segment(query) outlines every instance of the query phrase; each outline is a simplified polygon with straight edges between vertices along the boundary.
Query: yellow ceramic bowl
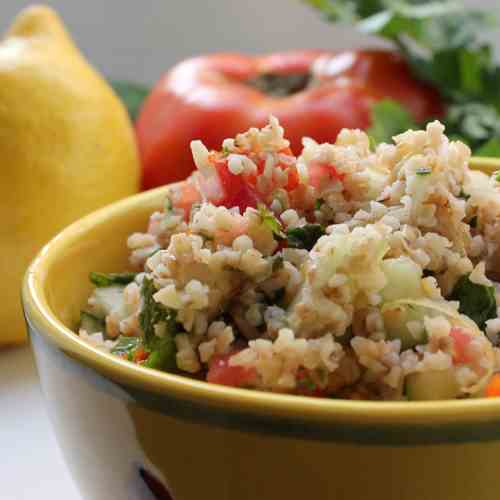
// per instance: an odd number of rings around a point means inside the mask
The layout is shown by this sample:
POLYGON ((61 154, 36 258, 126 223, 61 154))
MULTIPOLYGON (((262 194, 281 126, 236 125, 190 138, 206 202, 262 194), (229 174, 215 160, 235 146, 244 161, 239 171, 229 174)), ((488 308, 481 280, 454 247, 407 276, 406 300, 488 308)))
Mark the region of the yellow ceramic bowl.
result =
MULTIPOLYGON (((91 288, 87 278, 89 271, 121 271, 127 264, 126 236, 145 227, 150 213, 161 205, 164 188, 134 196, 105 208, 68 227, 44 248, 26 274, 23 291, 24 306, 42 385, 56 434, 72 473, 85 500, 134 500, 156 498, 180 500, 362 500, 497 500, 500 496, 500 399, 433 402, 365 402, 319 399, 272 394, 213 385, 185 377, 144 369, 90 347, 72 332, 91 288)), ((500 169, 500 164, 485 159, 474 164, 485 169, 500 169)))

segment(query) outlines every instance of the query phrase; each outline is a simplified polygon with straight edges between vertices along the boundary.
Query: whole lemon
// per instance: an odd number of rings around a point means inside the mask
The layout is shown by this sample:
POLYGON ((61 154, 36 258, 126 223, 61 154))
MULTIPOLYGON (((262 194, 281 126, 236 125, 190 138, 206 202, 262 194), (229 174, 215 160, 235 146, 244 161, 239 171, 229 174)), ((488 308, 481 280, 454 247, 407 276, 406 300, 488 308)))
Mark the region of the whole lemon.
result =
POLYGON ((47 6, 33 6, 21 12, 0 43, 0 326, 0 346, 19 342, 26 338, 20 303, 20 288, 22 277, 29 263, 41 246, 66 225, 99 207, 136 192, 139 185, 139 165, 135 138, 126 110, 103 78, 89 65, 71 39, 57 14, 47 6))

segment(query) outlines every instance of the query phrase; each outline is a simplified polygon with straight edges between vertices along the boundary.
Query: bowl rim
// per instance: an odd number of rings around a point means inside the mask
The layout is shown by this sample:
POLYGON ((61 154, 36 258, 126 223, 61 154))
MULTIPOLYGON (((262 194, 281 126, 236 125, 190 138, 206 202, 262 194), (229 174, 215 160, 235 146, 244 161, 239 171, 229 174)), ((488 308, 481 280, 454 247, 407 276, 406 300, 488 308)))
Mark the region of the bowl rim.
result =
MULTIPOLYGON (((472 423, 489 423, 500 420, 500 398, 418 402, 401 401, 396 402, 358 401, 319 398, 271 393, 261 391, 235 388, 218 385, 180 375, 167 373, 138 366, 88 344, 62 323, 51 309, 43 290, 51 263, 57 261, 57 254, 84 236, 89 229, 103 223, 113 217, 135 209, 145 204, 153 205, 174 184, 133 195, 98 210, 69 225, 43 247, 26 271, 22 288, 22 301, 26 317, 31 326, 48 341, 62 351, 74 357, 103 375, 121 383, 158 396, 165 396, 230 411, 242 412, 269 417, 299 418, 303 421, 328 425, 346 424, 364 426, 390 425, 417 426, 464 425, 472 423)), ((471 168, 491 173, 500 169, 500 159, 474 158, 471 162, 471 168)))

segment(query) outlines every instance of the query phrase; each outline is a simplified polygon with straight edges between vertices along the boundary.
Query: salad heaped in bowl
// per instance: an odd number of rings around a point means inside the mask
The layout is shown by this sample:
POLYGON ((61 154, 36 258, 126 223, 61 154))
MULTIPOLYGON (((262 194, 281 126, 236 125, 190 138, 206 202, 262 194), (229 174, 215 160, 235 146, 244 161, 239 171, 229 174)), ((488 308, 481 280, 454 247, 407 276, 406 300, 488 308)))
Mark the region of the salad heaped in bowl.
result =
POLYGON ((278 121, 272 117, 268 125, 225 140, 220 151, 208 151, 200 141, 192 141, 192 151, 197 170, 187 181, 169 187, 163 210, 152 213, 146 232, 129 235, 131 272, 112 274, 92 273, 95 288, 81 317, 80 338, 142 366, 189 375, 215 383, 262 390, 334 398, 381 400, 425 400, 475 397, 486 394, 500 367, 497 343, 500 330, 496 276, 500 274, 500 177, 469 170, 470 149, 462 143, 448 140, 439 121, 429 124, 426 130, 406 132, 394 138, 394 144, 373 145, 364 131, 342 130, 335 144, 319 144, 306 138, 301 156, 294 157, 278 121))

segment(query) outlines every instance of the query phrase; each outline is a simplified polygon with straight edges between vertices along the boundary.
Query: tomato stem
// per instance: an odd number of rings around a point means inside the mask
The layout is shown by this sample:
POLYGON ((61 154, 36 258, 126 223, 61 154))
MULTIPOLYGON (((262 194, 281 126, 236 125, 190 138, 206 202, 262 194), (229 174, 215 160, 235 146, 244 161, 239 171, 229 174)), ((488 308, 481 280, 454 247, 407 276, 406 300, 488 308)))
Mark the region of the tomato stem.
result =
POLYGON ((310 87, 313 81, 311 72, 302 73, 281 74, 275 73, 264 73, 255 78, 246 81, 245 83, 268 95, 276 97, 285 97, 302 91, 310 87))

